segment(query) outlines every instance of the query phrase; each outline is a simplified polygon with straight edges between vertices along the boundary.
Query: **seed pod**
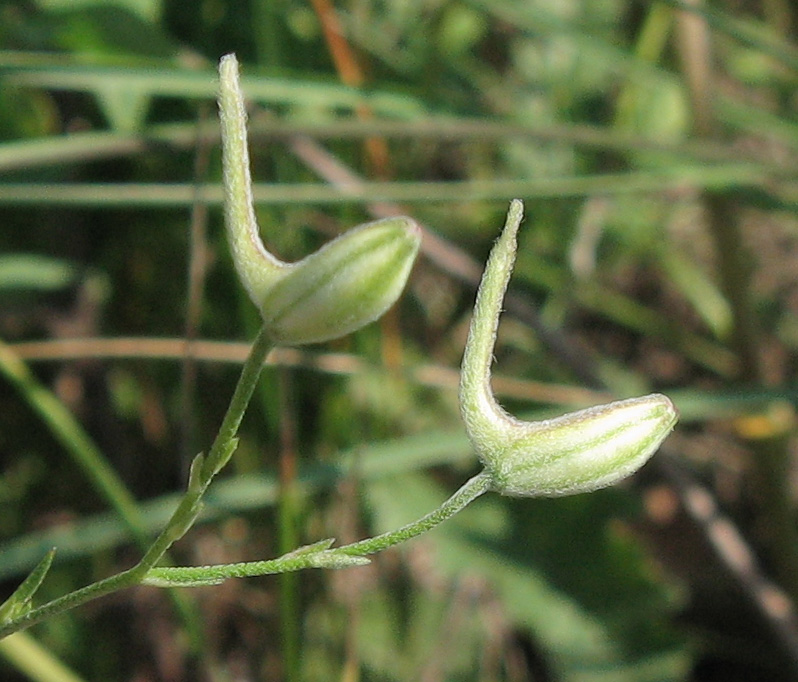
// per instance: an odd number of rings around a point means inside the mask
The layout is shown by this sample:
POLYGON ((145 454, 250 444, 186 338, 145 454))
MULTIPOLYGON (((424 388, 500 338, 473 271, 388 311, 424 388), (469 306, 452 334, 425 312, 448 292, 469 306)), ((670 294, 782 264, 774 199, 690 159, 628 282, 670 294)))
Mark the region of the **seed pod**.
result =
POLYGON ((238 65, 234 55, 227 55, 220 61, 220 115, 222 128, 226 229, 235 267, 244 286, 261 313, 269 334, 276 343, 294 345, 325 341, 350 333, 378 318, 395 302, 403 290, 420 246, 421 234, 418 225, 409 218, 397 217, 366 224, 347 232, 297 263, 284 263, 269 253, 261 241, 253 208, 246 129, 246 116, 238 76, 238 65))
POLYGON ((496 401, 490 386, 490 370, 502 303, 515 259, 517 231, 523 215, 523 204, 516 199, 511 205, 504 231, 491 252, 480 286, 461 368, 460 407, 469 438, 479 458, 492 478, 493 488, 500 493, 513 496, 559 496, 586 492, 610 485, 634 472, 646 462, 673 428, 677 420, 677 413, 669 398, 658 394, 610 403, 539 422, 523 422, 506 413, 496 401))
POLYGON ((350 333, 381 316, 397 299, 403 290, 420 244, 420 229, 410 218, 392 218, 360 226, 347 232, 299 262, 287 268, 283 277, 276 281, 260 304, 261 314, 275 341, 286 344, 297 344, 323 341, 350 333))

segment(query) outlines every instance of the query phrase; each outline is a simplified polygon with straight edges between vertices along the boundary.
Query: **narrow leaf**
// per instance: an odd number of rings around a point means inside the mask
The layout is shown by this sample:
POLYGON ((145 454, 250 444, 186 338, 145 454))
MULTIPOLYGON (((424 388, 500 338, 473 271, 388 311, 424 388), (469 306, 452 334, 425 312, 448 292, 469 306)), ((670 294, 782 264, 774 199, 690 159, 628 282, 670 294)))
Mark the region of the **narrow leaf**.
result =
POLYGON ((189 473, 188 490, 194 492, 198 491, 201 486, 202 475, 202 471, 205 461, 205 457, 203 453, 199 453, 192 461, 189 473))
POLYGON ((367 557, 359 556, 354 556, 336 552, 334 550, 319 553, 308 557, 309 567, 316 568, 339 569, 351 567, 368 565, 371 561, 367 557))
POLYGON ((310 544, 299 547, 284 556, 297 556, 326 551, 331 547, 335 540, 334 538, 330 538, 322 540, 310 544))
POLYGON ((225 578, 214 577, 212 578, 171 578, 162 574, 158 575, 148 575, 140 583, 144 585, 162 588, 183 587, 187 588, 219 585, 225 581, 225 578))
POLYGON ((32 598, 42 583, 52 563, 56 549, 51 549, 35 567, 24 581, 0 607, 0 622, 7 622, 23 614, 30 609, 32 598))

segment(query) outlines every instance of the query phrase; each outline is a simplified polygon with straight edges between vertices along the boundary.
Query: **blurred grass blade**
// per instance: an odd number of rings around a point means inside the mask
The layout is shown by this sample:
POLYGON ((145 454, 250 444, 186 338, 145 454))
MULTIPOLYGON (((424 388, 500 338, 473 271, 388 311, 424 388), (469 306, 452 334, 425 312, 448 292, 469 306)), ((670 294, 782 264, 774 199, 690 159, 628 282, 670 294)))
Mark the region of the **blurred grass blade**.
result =
POLYGON ((67 261, 38 254, 18 253, 0 255, 0 291, 51 291, 63 289, 76 281, 78 270, 76 266, 67 261))
POLYGON ((31 680, 35 682, 83 682, 83 680, 68 668, 47 649, 29 634, 24 632, 18 632, 0 640, 0 656, 4 657, 11 665, 31 680))
MULTIPOLYGON (((264 140, 308 136, 319 139, 358 140, 375 135, 403 139, 448 142, 486 141, 514 138, 563 143, 589 149, 613 150, 620 152, 651 152, 683 163, 741 162, 743 150, 731 149, 721 144, 707 141, 693 141, 660 143, 642 136, 623 133, 597 126, 559 124, 543 126, 540 122, 520 123, 485 119, 442 117, 427 117, 408 120, 378 119, 363 121, 332 118, 319 122, 276 119, 250 120, 250 137, 259 144, 264 140)), ((145 154, 160 144, 180 149, 191 149, 199 141, 219 141, 219 127, 214 121, 198 131, 196 123, 175 123, 152 125, 134 134, 117 131, 85 131, 47 137, 0 142, 0 172, 25 168, 84 162, 92 159, 145 154)), ((758 165, 765 171, 785 171, 785 161, 763 154, 751 155, 751 166, 758 165)), ((798 145, 798 134, 781 118, 771 123, 785 125, 784 129, 798 145)), ((743 106, 721 97, 719 106, 743 106)))
POLYGON ((750 105, 741 100, 725 96, 717 96, 715 105, 719 117, 723 122, 736 128, 743 132, 756 135, 766 139, 777 141, 793 148, 798 148, 798 126, 795 121, 774 114, 760 107, 750 105))
POLYGON ((98 491, 118 513, 137 542, 143 546, 146 542, 146 532, 135 500, 116 473, 87 434, 60 400, 50 391, 37 381, 26 365, 9 348, 4 342, 0 341, 0 372, 19 392, 22 397, 39 416, 98 491))
POLYGON ((669 277, 679 289, 682 296, 689 301, 716 338, 727 339, 732 329, 732 313, 727 300, 703 270, 679 255, 674 250, 669 250, 663 254, 662 264, 669 277))
POLYGON ((144 122, 151 97, 147 93, 140 90, 132 89, 109 84, 96 90, 95 93, 102 108, 112 128, 117 131, 124 133, 132 132, 139 129, 144 122))
MULTIPOLYGON (((153 96, 175 98, 216 98, 218 88, 215 71, 181 70, 165 66, 160 69, 94 67, 77 65, 68 66, 36 67, 16 66, 13 70, 0 52, 0 77, 8 83, 65 91, 101 92, 116 89, 153 96)), ((419 101, 409 96, 376 90, 365 92, 339 85, 306 79, 293 79, 251 76, 242 78, 242 87, 248 100, 271 105, 285 105, 331 109, 343 108, 353 110, 361 106, 369 106, 376 113, 403 118, 416 117, 424 112, 425 108, 419 101)))
MULTIPOLYGON (((701 167, 679 166, 660 169, 622 173, 507 180, 483 180, 435 182, 366 182, 344 190, 322 183, 270 184, 254 184, 253 195, 256 203, 306 204, 311 203, 335 204, 383 201, 430 202, 449 202, 468 197, 470 201, 486 200, 509 200, 517 196, 528 198, 558 198, 598 194, 663 193, 694 188, 725 190, 737 187, 763 187, 778 192, 773 176, 756 165, 742 163, 701 167)), ((157 207, 189 206, 196 200, 198 193, 202 201, 210 205, 222 205, 222 185, 206 185, 200 188, 190 184, 148 184, 140 183, 118 184, 67 184, 0 183, 0 205, 79 206, 106 207, 126 206, 157 207)))

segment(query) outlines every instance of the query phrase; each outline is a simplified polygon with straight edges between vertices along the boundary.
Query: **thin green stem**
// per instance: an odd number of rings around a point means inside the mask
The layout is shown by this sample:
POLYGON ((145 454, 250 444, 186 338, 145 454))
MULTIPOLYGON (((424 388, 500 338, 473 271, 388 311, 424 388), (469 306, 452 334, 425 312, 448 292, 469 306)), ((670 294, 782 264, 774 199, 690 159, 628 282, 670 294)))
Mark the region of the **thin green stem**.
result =
POLYGON ((110 593, 139 584, 148 572, 164 555, 171 545, 185 533, 196 518, 202 496, 216 474, 227 462, 235 449, 237 441, 236 434, 254 390, 266 357, 274 346, 264 328, 255 340, 216 438, 207 457, 198 456, 192 471, 189 487, 167 525, 136 566, 58 598, 0 626, 0 639, 10 634, 27 628, 45 619, 59 614, 110 593))
POLYGON ((361 558, 409 540, 427 531, 452 517, 481 495, 491 489, 491 476, 484 471, 469 480, 442 505, 423 517, 398 529, 340 547, 328 549, 326 543, 318 549, 301 549, 271 560, 222 565, 187 567, 162 567, 151 569, 146 576, 146 583, 158 585, 190 585, 210 584, 230 578, 251 577, 296 571, 311 568, 339 568, 366 563, 361 558))
POLYGON ((216 473, 225 465, 234 452, 237 441, 235 437, 258 380, 266 357, 274 346, 265 328, 261 328, 246 361, 229 406, 216 437, 207 456, 201 461, 196 482, 190 486, 168 523, 140 562, 134 569, 143 575, 158 562, 171 545, 187 531, 199 510, 198 505, 216 473))
POLYGON ((205 470, 213 469, 213 475, 226 463, 232 453, 226 453, 227 446, 235 437, 259 378, 267 355, 275 347, 265 328, 262 328, 255 340, 249 355, 245 363, 229 407, 216 438, 212 446, 205 463, 205 470))
POLYGON ((427 531, 452 517, 481 495, 491 489, 492 478, 487 472, 482 471, 468 481, 445 502, 435 510, 421 518, 396 530, 391 531, 332 550, 338 553, 353 556, 364 556, 375 553, 415 537, 427 531))
POLYGON ((58 615, 66 611, 118 590, 133 586, 139 582, 141 578, 135 573, 135 567, 133 568, 87 586, 58 598, 30 611, 24 615, 0 626, 0 639, 16 632, 24 630, 33 625, 50 617, 58 615))
MULTIPOLYGON (((95 443, 67 408, 52 392, 39 382, 23 361, 4 343, 0 340, 0 371, 15 387, 40 417, 73 460, 83 471, 94 488, 104 497, 119 516, 142 552, 149 546, 148 533, 138 503, 95 443)), ((188 603, 173 591, 171 597, 194 647, 198 646, 199 634, 193 626, 196 619, 192 617, 188 603)))

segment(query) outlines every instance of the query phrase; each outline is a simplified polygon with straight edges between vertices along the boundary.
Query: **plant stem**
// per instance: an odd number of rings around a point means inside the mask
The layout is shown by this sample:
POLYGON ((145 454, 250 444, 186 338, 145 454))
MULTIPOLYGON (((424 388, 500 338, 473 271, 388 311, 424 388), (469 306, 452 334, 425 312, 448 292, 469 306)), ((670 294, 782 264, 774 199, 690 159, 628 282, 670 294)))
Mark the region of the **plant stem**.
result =
POLYGON ((199 466, 196 472, 192 471, 189 487, 168 523, 137 565, 127 570, 58 598, 0 626, 0 639, 15 632, 23 630, 44 619, 56 615, 110 593, 139 584, 148 572, 163 556, 172 544, 186 533, 192 524, 198 512, 201 499, 216 474, 227 462, 235 449, 237 432, 257 382, 266 357, 274 346, 264 328, 259 333, 246 360, 229 406, 212 447, 206 457, 195 461, 199 466))
POLYGON ((229 578, 281 573, 316 567, 337 568, 359 564, 356 558, 375 553, 415 537, 447 520, 492 487, 491 476, 484 471, 470 479, 441 506, 423 517, 396 530, 337 548, 311 551, 295 551, 273 560, 216 566, 153 568, 170 546, 186 532, 196 518, 201 498, 215 475, 229 459, 235 448, 235 436, 255 387, 264 361, 273 344, 263 329, 254 343, 217 436, 207 457, 195 461, 187 492, 164 529, 138 564, 132 568, 51 601, 0 627, 0 639, 48 618, 113 592, 139 584, 146 578, 152 583, 162 582, 174 585, 209 583, 229 578))
POLYGON ((415 537, 427 531, 458 513, 475 499, 491 489, 492 478, 485 470, 470 479, 444 503, 440 507, 421 518, 396 530, 387 532, 374 537, 359 541, 330 551, 351 556, 364 556, 375 553, 415 537))
POLYGON ((452 517, 481 495, 491 489, 492 480, 489 474, 484 471, 472 478, 439 507, 423 517, 398 529, 340 547, 313 551, 295 551, 272 560, 248 562, 233 564, 190 567, 162 567, 151 569, 147 575, 147 580, 155 584, 174 585, 184 584, 188 586, 234 578, 248 577, 289 572, 312 568, 339 568, 359 564, 346 558, 365 557, 411 539, 427 531, 452 517))
POLYGON ((140 572, 140 578, 160 560, 163 555, 174 542, 183 536, 193 522, 198 512, 201 499, 216 474, 227 462, 234 451, 236 442, 235 437, 260 375, 264 361, 274 344, 263 327, 257 337, 246 361, 229 406, 216 437, 207 456, 202 461, 196 484, 187 491, 166 526, 139 563, 133 570, 140 572))
POLYGON ((0 627, 0 639, 16 632, 21 631, 49 617, 57 615, 92 600, 118 590, 133 586, 140 581, 140 577, 135 572, 137 567, 133 568, 92 584, 51 601, 37 608, 33 609, 23 616, 12 620, 0 627))
MULTIPOLYGON (((40 417, 76 464, 81 468, 95 490, 104 497, 119 516, 141 551, 145 552, 149 544, 148 534, 137 501, 89 435, 62 402, 40 382, 8 345, 0 341, 0 371, 18 390, 31 407, 40 417)), ((193 625, 197 620, 192 617, 190 605, 177 592, 171 592, 171 598, 189 636, 192 648, 199 648, 199 632, 193 625)))
POLYGON ((259 331, 245 364, 219 431, 205 462, 204 470, 215 469, 214 474, 226 463, 232 453, 224 454, 228 444, 234 439, 260 376, 267 355, 273 349, 274 345, 264 327, 259 331))

